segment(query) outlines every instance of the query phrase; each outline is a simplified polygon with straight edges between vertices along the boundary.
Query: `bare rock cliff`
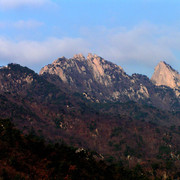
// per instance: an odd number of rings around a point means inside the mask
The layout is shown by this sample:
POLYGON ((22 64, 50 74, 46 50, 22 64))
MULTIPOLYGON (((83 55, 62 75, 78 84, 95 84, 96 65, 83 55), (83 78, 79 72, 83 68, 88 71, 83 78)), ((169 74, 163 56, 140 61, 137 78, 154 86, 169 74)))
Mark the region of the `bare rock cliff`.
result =
POLYGON ((86 59, 82 54, 78 54, 73 57, 69 59, 65 58, 66 57, 59 58, 52 63, 42 68, 39 74, 45 78, 45 79, 59 87, 64 88, 68 91, 77 92, 83 94, 87 99, 98 102, 116 101, 123 102, 133 101, 147 104, 152 105, 166 109, 174 109, 177 105, 177 103, 179 107, 179 100, 180 94, 179 89, 177 92, 169 87, 175 87, 179 82, 177 77, 180 75, 169 66, 162 61, 156 69, 155 73, 152 78, 152 81, 147 77, 142 75, 135 74, 130 76, 119 66, 102 58, 102 57, 89 53, 86 59), (157 81, 159 74, 162 74, 161 81, 166 82, 167 80, 170 81, 168 87, 161 87, 155 85, 161 85, 161 82, 157 81), (161 73, 164 72, 165 76, 161 73), (172 82, 173 77, 175 80, 172 82), (151 83, 154 82, 155 84, 151 83))
POLYGON ((72 91, 76 91, 87 95, 84 95, 88 97, 90 96, 98 100, 116 100, 120 99, 123 101, 141 99, 145 99, 149 98, 149 94, 147 88, 138 82, 138 85, 136 85, 137 80, 132 77, 128 75, 124 72, 123 68, 106 60, 99 56, 89 53, 86 59, 82 54, 76 54, 73 58, 67 59, 63 57, 56 60, 53 63, 42 68, 39 75, 42 75, 57 85, 62 86, 64 85, 68 87, 67 89, 71 89, 72 91))
POLYGON ((161 61, 155 68, 154 74, 152 75, 151 79, 154 84, 158 86, 165 85, 163 86, 167 86, 171 88, 179 88, 180 86, 180 74, 169 65, 163 61, 161 61))
POLYGON ((96 55, 91 55, 93 54, 89 53, 86 60, 82 54, 77 54, 72 58, 68 59, 64 57, 59 58, 53 62, 53 63, 42 68, 39 74, 41 75, 47 73, 53 75, 58 75, 58 76, 63 82, 68 84, 70 85, 80 83, 80 84, 89 83, 92 81, 94 81, 101 84, 101 85, 108 86, 112 85, 112 83, 116 78, 115 76, 111 76, 111 71, 115 72, 122 75, 124 77, 128 78, 128 75, 123 71, 122 67, 116 65, 110 62, 106 61, 102 58, 96 55))

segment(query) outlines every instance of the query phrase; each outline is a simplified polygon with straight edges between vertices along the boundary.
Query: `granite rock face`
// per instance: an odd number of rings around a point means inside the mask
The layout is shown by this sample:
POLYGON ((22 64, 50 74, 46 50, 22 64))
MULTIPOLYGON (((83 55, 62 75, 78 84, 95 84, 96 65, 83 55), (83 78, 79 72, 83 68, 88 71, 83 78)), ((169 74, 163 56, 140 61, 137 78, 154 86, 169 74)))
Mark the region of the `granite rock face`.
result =
POLYGON ((161 61, 155 68, 154 74, 152 75, 151 79, 154 84, 158 86, 165 85, 163 86, 167 86, 171 88, 179 88, 180 86, 180 74, 169 65, 163 61, 161 61))
POLYGON ((176 91, 172 89, 173 83, 172 86, 160 87, 158 83, 153 83, 155 79, 150 80, 149 78, 143 75, 135 74, 129 76, 123 69, 123 68, 113 63, 106 60, 99 56, 89 53, 86 59, 82 54, 77 54, 72 58, 68 59, 64 57, 57 59, 53 63, 46 66, 42 68, 39 74, 49 81, 59 87, 63 87, 69 91, 81 93, 88 99, 95 102, 101 102, 114 101, 123 102, 134 101, 139 103, 143 103, 155 106, 159 108, 166 109, 174 109, 175 105, 179 110, 179 92, 177 89, 176 91))
POLYGON ((40 74, 47 77, 50 81, 60 85, 64 84, 70 89, 73 91, 77 91, 82 93, 87 96, 94 98, 98 101, 105 100, 116 100, 120 99, 123 101, 141 99, 149 99, 149 93, 146 87, 131 76, 127 75, 121 67, 117 65, 105 60, 97 55, 93 55, 89 53, 86 59, 82 54, 75 55, 73 58, 67 59, 64 57, 55 60, 52 64, 48 65, 41 69, 40 74))

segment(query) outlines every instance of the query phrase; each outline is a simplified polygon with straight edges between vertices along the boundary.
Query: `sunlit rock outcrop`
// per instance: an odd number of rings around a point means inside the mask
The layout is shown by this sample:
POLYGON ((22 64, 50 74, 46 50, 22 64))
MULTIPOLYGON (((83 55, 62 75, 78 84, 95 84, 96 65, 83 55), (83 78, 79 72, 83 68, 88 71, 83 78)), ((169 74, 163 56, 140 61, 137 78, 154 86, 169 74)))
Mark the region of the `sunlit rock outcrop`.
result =
POLYGON ((174 71, 168 66, 163 62, 160 63, 160 68, 156 68, 157 70, 151 81, 148 77, 141 75, 135 74, 130 76, 124 71, 122 67, 115 64, 106 60, 98 55, 89 53, 86 58, 81 54, 73 55, 75 56, 69 59, 63 57, 59 58, 52 63, 42 68, 39 74, 45 78, 52 83, 59 87, 63 87, 73 92, 77 92, 83 94, 85 93, 89 100, 96 102, 116 101, 125 102, 130 101, 141 102, 153 105, 167 109, 174 104, 178 97, 178 104, 179 102, 179 92, 173 90, 168 87, 176 87, 179 82, 174 80, 172 83, 172 78, 178 76, 178 73, 174 71), (157 82, 154 80, 158 79, 159 74, 163 69, 167 70, 165 79, 161 78, 163 82, 168 81, 169 85, 167 88, 163 88, 156 85, 161 85, 159 80, 157 82), (168 75, 169 71, 172 71, 171 74, 168 75), (161 94, 167 94, 165 96, 161 94), (155 85, 152 82, 155 82, 155 85), (172 72, 174 73, 172 76, 172 72))
POLYGON ((154 74, 153 74, 151 79, 154 84, 158 86, 162 85, 167 86, 171 88, 179 88, 180 86, 180 74, 169 65, 163 61, 161 61, 155 68, 154 74))

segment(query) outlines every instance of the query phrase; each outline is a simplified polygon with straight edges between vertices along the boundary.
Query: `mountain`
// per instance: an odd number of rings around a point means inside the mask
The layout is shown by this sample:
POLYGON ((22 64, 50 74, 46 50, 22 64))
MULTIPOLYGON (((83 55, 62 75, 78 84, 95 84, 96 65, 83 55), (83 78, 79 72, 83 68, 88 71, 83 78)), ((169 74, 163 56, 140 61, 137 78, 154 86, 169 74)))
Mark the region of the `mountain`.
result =
POLYGON ((144 75, 134 74, 131 76, 127 75, 121 67, 106 60, 96 55, 88 54, 86 59, 82 54, 78 54, 72 58, 68 59, 64 57, 57 59, 53 63, 46 66, 42 68, 39 74, 50 82, 54 84, 58 87, 63 87, 69 91, 76 92, 83 94, 86 98, 91 100, 95 102, 106 102, 111 101, 116 102, 118 101, 123 102, 134 101, 140 103, 148 104, 163 109, 180 110, 180 99, 178 90, 174 91, 171 87, 161 87, 154 85, 150 79, 144 75))
POLYGON ((168 87, 176 89, 180 88, 180 74, 169 65, 166 62, 162 61, 155 67, 155 69, 154 73, 151 78, 151 79, 154 84, 158 86, 165 85, 163 86, 168 86, 168 87))
POLYGON ((23 67, 17 64, 10 64, 0 69, 0 118, 9 118, 15 125, 19 129, 26 134, 30 131, 34 131, 40 136, 53 142, 59 142, 64 141, 68 144, 76 147, 93 150, 102 155, 102 158, 109 163, 118 162, 124 166, 132 168, 138 165, 152 176, 158 175, 158 177, 164 176, 164 170, 167 176, 175 176, 178 172, 179 165, 180 148, 179 144, 180 140, 180 125, 179 100, 172 88, 164 86, 157 86, 153 84, 149 78, 143 75, 135 74, 130 76, 125 73, 122 68, 97 56, 93 55, 86 59, 81 55, 77 55, 73 58, 67 59, 63 57, 49 65, 44 67, 39 75, 27 67, 23 67), (141 94, 140 88, 147 89, 150 97, 146 97, 144 91, 141 94), (114 91, 121 92, 119 96, 114 99, 112 95, 114 91))
POLYGON ((102 58, 96 55, 88 54, 87 59, 81 54, 79 54, 74 56, 74 57, 70 59, 66 59, 65 57, 60 58, 56 60, 50 65, 43 67, 40 72, 40 75, 47 75, 50 80, 54 83, 59 85, 63 84, 67 87, 73 91, 77 91, 83 93, 86 97, 90 96, 96 99, 96 101, 103 100, 115 100, 119 98, 124 93, 123 99, 128 98, 128 93, 122 90, 129 88, 129 83, 132 84, 130 77, 125 73, 121 67, 114 64, 110 62, 106 61, 102 58), (121 81, 123 83, 117 83, 121 81), (117 88, 120 91, 116 91, 117 88))

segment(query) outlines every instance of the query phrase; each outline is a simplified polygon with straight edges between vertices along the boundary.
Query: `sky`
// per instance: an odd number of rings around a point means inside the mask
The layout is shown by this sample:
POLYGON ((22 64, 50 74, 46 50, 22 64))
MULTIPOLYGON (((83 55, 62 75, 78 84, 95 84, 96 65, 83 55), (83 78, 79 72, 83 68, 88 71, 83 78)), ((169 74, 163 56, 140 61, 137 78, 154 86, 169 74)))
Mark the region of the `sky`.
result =
POLYGON ((0 0, 0 67, 9 63, 17 63, 30 68, 37 72, 44 66, 51 63, 56 59, 63 56, 70 58, 75 54, 81 53, 86 57, 88 53, 96 54, 107 60, 119 65, 130 75, 134 73, 139 73, 151 77, 155 67, 159 61, 165 61, 180 73, 180 0, 75 0, 0 0))

